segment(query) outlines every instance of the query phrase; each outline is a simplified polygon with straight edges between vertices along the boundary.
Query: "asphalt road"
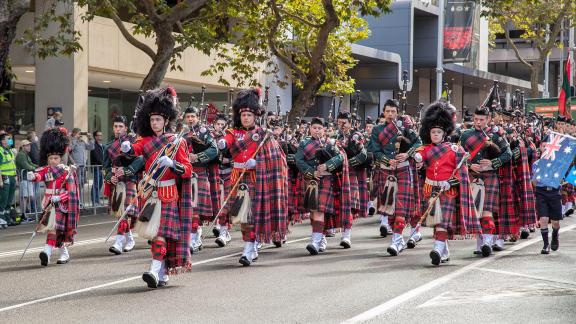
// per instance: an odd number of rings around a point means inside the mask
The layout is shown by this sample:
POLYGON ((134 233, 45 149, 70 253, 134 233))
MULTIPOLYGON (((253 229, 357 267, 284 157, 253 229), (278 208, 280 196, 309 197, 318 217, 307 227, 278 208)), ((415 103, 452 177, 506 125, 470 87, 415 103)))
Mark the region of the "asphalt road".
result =
POLYGON ((311 229, 308 223, 293 226, 287 245, 280 248, 266 246, 257 262, 250 267, 243 267, 237 262, 242 250, 239 232, 233 232, 233 242, 224 248, 217 248, 212 237, 205 242, 205 249, 193 257, 193 269, 191 273, 171 277, 168 287, 150 291, 140 277, 149 265, 150 255, 146 242, 138 239, 135 251, 118 256, 111 255, 103 240, 113 225, 113 219, 103 215, 82 217, 76 244, 70 248, 71 262, 66 265, 56 265, 57 252, 53 256, 53 264, 45 268, 40 266, 38 256, 45 239, 39 235, 32 244, 30 251, 21 262, 17 262, 31 234, 32 225, 23 225, 0 231, 0 323, 90 323, 101 322, 144 323, 166 322, 180 323, 451 323, 576 323, 576 218, 563 220, 560 251, 540 256, 541 240, 538 232, 531 234, 530 239, 506 244, 506 250, 484 259, 473 255, 475 241, 451 241, 451 262, 438 267, 431 266, 428 254, 432 247, 431 229, 424 229, 424 240, 413 250, 407 250, 397 257, 391 257, 385 252, 390 240, 379 238, 378 220, 374 218, 363 219, 355 224, 352 234, 352 249, 345 250, 339 247, 339 237, 329 239, 328 251, 318 256, 310 256, 305 249, 311 229))

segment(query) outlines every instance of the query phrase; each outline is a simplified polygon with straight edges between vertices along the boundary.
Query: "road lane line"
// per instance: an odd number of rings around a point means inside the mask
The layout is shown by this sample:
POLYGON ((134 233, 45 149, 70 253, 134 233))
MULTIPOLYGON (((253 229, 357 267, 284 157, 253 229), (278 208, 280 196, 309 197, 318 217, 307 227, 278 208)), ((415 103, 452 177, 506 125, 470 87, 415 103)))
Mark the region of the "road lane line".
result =
MULTIPOLYGON (((98 225, 114 223, 118 222, 116 221, 104 221, 106 222, 89 223, 91 224, 78 225, 79 229, 81 227, 85 227, 98 225)), ((30 235, 34 232, 31 231, 29 232, 25 232, 6 234, 8 235, 2 235, 3 239, 5 237, 9 237, 23 235, 30 235)))
POLYGON ((520 273, 512 272, 501 270, 486 268, 475 268, 474 270, 489 272, 507 275, 511 276, 515 276, 525 278, 532 279, 540 281, 547 281, 551 282, 564 284, 569 285, 576 286, 576 282, 549 278, 538 276, 529 275, 520 273))
MULTIPOLYGON (((0 308, 0 313, 44 302, 68 296, 80 294, 86 292, 120 284, 136 280, 141 279, 141 275, 140 275, 98 285, 77 290, 37 299, 22 303, 2 308, 0 308)), ((238 256, 242 255, 242 252, 238 252, 222 256, 192 263, 192 266, 196 266, 213 262, 231 257, 238 256)), ((289 244, 298 242, 310 239, 308 237, 288 241, 284 244, 289 244)), ((270 249, 274 247, 271 245, 263 248, 263 249, 270 249)), ((101 242, 103 239, 97 239, 101 242)))
MULTIPOLYGON (((344 324, 349 324, 362 323, 376 318, 382 315, 404 303, 417 297, 431 290, 449 282, 454 279, 474 269, 482 266, 522 249, 536 243, 541 242, 541 237, 537 237, 509 248, 490 257, 481 259, 455 271, 406 292, 377 306, 341 323, 344 324)), ((560 232, 564 232, 576 228, 576 224, 574 224, 561 228, 560 232)))

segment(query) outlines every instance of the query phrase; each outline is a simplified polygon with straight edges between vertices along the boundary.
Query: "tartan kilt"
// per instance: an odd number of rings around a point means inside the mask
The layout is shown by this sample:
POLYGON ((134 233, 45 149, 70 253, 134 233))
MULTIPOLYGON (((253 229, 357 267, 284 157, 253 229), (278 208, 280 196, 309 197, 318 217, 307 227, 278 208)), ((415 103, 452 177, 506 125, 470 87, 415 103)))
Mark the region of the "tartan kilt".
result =
POLYGON ((512 177, 512 173, 511 164, 503 165, 499 170, 500 176, 499 178, 500 192, 499 198, 500 202, 500 207, 498 213, 493 216, 496 230, 496 234, 501 235, 517 234, 519 230, 519 223, 518 210, 514 198, 518 188, 516 187, 512 177))
POLYGON ((293 193, 293 214, 289 217, 291 217, 291 223, 293 224, 297 222, 301 222, 310 218, 310 214, 307 210, 303 208, 303 204, 304 198, 307 182, 302 174, 298 173, 296 177, 295 187, 293 193))
MULTIPOLYGON (((407 224, 410 222, 410 218, 413 214, 417 207, 412 182, 414 178, 410 167, 407 166, 400 169, 392 170, 388 170, 379 168, 375 170, 376 184, 378 187, 378 197, 380 197, 384 194, 384 189, 388 176, 396 176, 398 183, 398 190, 396 196, 395 214, 390 216, 397 216, 405 218, 407 224)), ((381 203, 379 200, 378 204, 380 208, 381 203)))
MULTIPOLYGON (((494 171, 485 171, 480 173, 471 173, 471 178, 475 179, 478 178, 484 180, 485 192, 485 198, 484 203, 483 210, 493 213, 498 213, 500 209, 499 192, 499 183, 498 174, 494 171)), ((478 216, 481 217, 481 215, 478 216)))
POLYGON ((350 168, 349 171, 350 186, 351 196, 351 206, 353 214, 358 214, 361 205, 360 203, 359 186, 358 179, 358 175, 353 168, 350 168))
POLYGON ((178 201, 165 202, 161 202, 162 206, 161 207, 162 212, 161 213, 160 225, 159 227, 157 236, 159 236, 169 240, 179 241, 181 236, 181 226, 180 221, 178 201))
MULTIPOLYGON (((336 186, 336 175, 329 176, 323 176, 318 182, 318 212, 329 214, 335 214, 337 210, 335 206, 335 201, 334 186, 336 186)), ((309 181, 306 181, 306 186, 308 185, 309 181)))
MULTIPOLYGON (((461 226, 456 226, 454 225, 464 223, 464 218, 459 217, 458 206, 458 194, 455 195, 450 191, 442 193, 439 198, 439 202, 442 214, 441 221, 434 225, 446 229, 450 237, 457 235, 463 235, 467 233, 461 233, 461 226)), ((423 199, 426 203, 426 209, 428 206, 428 201, 430 198, 432 191, 432 186, 426 183, 423 188, 423 199)), ((427 219, 427 223, 430 224, 434 216, 429 215, 427 219)))
POLYGON ((213 164, 206 168, 208 176, 208 180, 210 184, 210 194, 212 202, 212 217, 216 215, 219 211, 221 207, 220 198, 220 178, 218 166, 219 165, 213 164))
POLYGON ((199 217, 201 222, 207 222, 212 221, 213 217, 212 199, 211 194, 210 187, 210 183, 207 171, 205 167, 201 167, 195 166, 193 171, 197 174, 198 190, 198 199, 196 207, 194 209, 193 217, 199 217))
MULTIPOLYGON (((230 192, 232 186, 231 175, 231 171, 227 173, 220 170, 219 174, 220 178, 219 182, 223 184, 224 198, 220 199, 220 191, 218 194, 218 198, 220 202, 220 206, 225 202, 221 199, 226 199, 230 192)), ((232 198, 231 196, 227 204, 223 206, 219 216, 219 221, 220 225, 224 225, 229 223, 228 208, 232 202, 232 198)))
POLYGON ((355 218, 361 217, 363 218, 368 217, 368 205, 369 199, 368 184, 367 173, 365 168, 360 168, 358 169, 352 168, 349 169, 349 174, 352 196, 352 213, 355 218), (356 209, 354 202, 354 197, 358 196, 357 197, 359 206, 356 209), (357 195, 355 194, 353 186, 355 181, 357 184, 357 195))
POLYGON ((573 202, 576 191, 573 185, 569 183, 566 183, 561 186, 561 191, 560 189, 562 200, 562 204, 564 205, 569 202, 573 202))

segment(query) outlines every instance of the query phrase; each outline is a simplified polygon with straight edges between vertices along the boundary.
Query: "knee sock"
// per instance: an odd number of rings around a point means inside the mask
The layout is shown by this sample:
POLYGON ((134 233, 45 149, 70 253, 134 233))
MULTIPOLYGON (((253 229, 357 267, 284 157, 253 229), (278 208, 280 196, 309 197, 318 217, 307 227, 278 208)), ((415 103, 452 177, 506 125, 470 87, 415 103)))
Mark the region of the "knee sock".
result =
POLYGON ((405 227, 405 219, 402 217, 396 216, 393 225, 393 232, 397 234, 402 234, 403 231, 405 227))
POLYGON ((549 231, 547 227, 545 228, 541 228, 541 233, 544 245, 546 248, 549 244, 549 235, 548 237, 549 231))
POLYGON ((154 240, 151 246, 151 251, 153 260, 163 261, 167 252, 166 246, 166 242, 165 242, 161 240, 154 240))
POLYGON ((494 234, 495 230, 495 226, 493 218, 489 216, 486 216, 481 218, 481 222, 482 234, 494 234))
POLYGON ((325 223, 322 221, 317 221, 313 220, 311 221, 312 227, 312 232, 321 233, 325 232, 324 231, 324 227, 325 223))

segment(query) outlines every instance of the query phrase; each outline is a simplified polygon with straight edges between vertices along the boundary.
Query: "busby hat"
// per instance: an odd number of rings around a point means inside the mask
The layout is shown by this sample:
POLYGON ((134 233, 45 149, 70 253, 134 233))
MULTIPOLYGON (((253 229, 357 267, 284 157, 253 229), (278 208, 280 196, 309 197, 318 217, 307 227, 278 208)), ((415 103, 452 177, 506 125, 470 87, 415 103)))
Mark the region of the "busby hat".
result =
POLYGON ((420 136, 424 144, 428 144, 432 143, 431 139, 430 134, 431 129, 436 128, 440 128, 445 132, 445 136, 449 135, 453 132, 455 125, 452 117, 451 110, 448 103, 444 100, 440 100, 433 103, 427 107, 421 121, 422 126, 420 130, 420 136))
POLYGON ((249 89, 244 89, 238 92, 236 99, 232 105, 233 115, 233 121, 234 127, 241 127, 240 116, 242 112, 251 112, 257 117, 261 116, 263 112, 260 103, 260 96, 261 90, 258 88, 251 88, 249 89))
POLYGON ((154 134, 150 126, 150 116, 155 115, 160 115, 168 122, 167 129, 172 130, 175 125, 175 121, 179 114, 179 110, 177 102, 176 92, 173 88, 169 87, 167 88, 159 88, 147 91, 139 97, 135 112, 134 121, 133 125, 135 133, 142 137, 153 136, 154 134))
POLYGON ((53 155, 58 155, 63 156, 66 152, 69 145, 69 139, 67 130, 64 128, 60 128, 56 127, 45 131, 42 135, 40 142, 40 165, 47 165, 48 156, 53 155))
POLYGON ((556 119, 557 122, 563 122, 565 123, 569 121, 570 120, 566 117, 562 115, 558 115, 556 119))
POLYGON ((476 108, 474 112, 475 115, 484 116, 490 116, 490 111, 488 107, 486 107, 480 106, 476 108))

